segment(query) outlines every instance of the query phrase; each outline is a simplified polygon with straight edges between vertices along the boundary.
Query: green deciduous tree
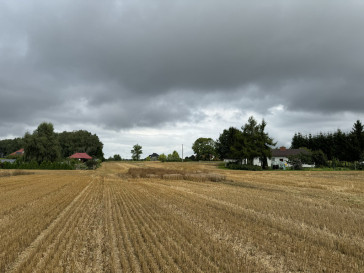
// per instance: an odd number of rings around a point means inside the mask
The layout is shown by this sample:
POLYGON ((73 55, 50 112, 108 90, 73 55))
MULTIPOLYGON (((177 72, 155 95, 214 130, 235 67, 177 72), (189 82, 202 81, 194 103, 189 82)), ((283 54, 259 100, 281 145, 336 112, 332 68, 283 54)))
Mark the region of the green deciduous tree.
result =
POLYGON ((136 144, 132 147, 134 148, 131 150, 132 155, 132 159, 136 161, 140 160, 140 157, 143 152, 142 151, 142 146, 138 145, 140 144, 136 144))
POLYGON ((122 159, 120 155, 118 154, 116 154, 113 156, 113 160, 116 161, 121 161, 122 159))
POLYGON ((158 160, 162 162, 165 162, 167 160, 167 156, 163 153, 159 155, 158 160))
POLYGON ((196 155, 197 160, 211 160, 212 157, 216 154, 215 147, 215 142, 213 139, 209 138, 198 138, 193 144, 192 149, 196 155))
POLYGON ((167 161, 181 161, 181 159, 177 151, 173 151, 172 154, 168 154, 167 159, 167 161))
POLYGON ((36 130, 32 134, 28 133, 25 134, 24 139, 25 144, 24 149, 25 160, 30 161, 34 160, 39 164, 46 161, 53 162, 61 158, 61 147, 57 136, 54 130, 53 124, 44 122, 40 124, 36 130))
POLYGON ((4 157, 22 148, 24 148, 24 138, 16 138, 14 139, 8 139, 0 140, 0 157, 4 156, 4 157))
POLYGON ((75 153, 86 153, 95 158, 103 159, 104 156, 103 151, 103 143, 101 142, 96 134, 92 134, 85 130, 77 130, 79 131, 68 132, 64 131, 64 132, 58 134, 59 141, 62 149, 62 156, 66 158, 75 153))
POLYGON ((241 162, 247 159, 247 164, 252 165, 254 158, 259 157, 263 168, 267 168, 267 159, 271 157, 271 148, 276 144, 265 130, 267 124, 263 118, 261 125, 251 116, 246 124, 241 127, 241 131, 235 128, 231 127, 227 130, 224 130, 216 142, 216 147, 217 153, 220 157, 225 159, 227 158, 239 160, 241 162))

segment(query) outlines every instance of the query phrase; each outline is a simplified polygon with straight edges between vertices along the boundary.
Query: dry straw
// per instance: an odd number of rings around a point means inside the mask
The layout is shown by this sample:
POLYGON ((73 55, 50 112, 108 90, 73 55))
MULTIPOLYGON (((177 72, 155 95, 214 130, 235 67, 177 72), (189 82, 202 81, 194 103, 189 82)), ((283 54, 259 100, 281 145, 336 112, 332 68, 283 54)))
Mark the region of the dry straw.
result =
POLYGON ((223 175, 211 173, 192 172, 188 172, 184 170, 177 170, 158 168, 130 168, 127 174, 134 178, 150 178, 172 180, 186 180, 200 182, 210 181, 215 182, 225 181, 226 177, 223 175))
POLYGON ((0 177, 7 177, 14 176, 23 175, 27 175, 34 174, 34 172, 29 172, 21 170, 15 170, 12 172, 7 171, 3 172, 0 172, 0 177))

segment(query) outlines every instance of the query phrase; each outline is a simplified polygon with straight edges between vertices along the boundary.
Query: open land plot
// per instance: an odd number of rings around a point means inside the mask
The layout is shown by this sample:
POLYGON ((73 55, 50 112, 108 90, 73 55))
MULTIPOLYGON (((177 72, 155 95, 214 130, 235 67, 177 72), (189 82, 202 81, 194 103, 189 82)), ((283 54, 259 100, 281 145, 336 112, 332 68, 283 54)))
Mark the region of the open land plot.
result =
POLYGON ((15 175, 0 175, 0 272, 364 272, 364 172, 255 172, 222 170, 212 164, 142 162, 138 163, 105 163, 97 171, 35 171, 29 174, 15 175))

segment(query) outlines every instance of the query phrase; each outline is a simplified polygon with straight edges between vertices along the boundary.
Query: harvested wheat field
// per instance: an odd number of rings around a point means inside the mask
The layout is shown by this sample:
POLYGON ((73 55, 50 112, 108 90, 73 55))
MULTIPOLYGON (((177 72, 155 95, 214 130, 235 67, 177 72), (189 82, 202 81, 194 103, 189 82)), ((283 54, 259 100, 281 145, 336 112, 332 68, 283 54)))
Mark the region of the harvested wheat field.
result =
POLYGON ((0 171, 0 272, 364 272, 364 172, 295 172, 287 171, 263 172, 231 171, 219 169, 214 164, 141 162, 143 163, 105 163, 97 171, 40 171, 24 172, 0 171))

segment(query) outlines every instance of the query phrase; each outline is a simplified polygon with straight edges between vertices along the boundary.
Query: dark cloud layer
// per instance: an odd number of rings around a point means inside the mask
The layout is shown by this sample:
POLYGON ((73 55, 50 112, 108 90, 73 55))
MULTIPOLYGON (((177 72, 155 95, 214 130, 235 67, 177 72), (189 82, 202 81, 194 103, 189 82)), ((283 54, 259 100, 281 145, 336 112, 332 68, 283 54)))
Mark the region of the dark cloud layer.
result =
POLYGON ((46 119, 61 123, 90 123, 116 130, 138 126, 151 127, 178 122, 193 122, 206 116, 201 109, 208 109, 218 105, 266 115, 271 107, 282 105, 286 111, 323 114, 351 112, 363 118, 364 84, 364 37, 362 27, 364 23, 364 3, 357 1, 201 1, 65 1, 1 1, 0 6, 0 129, 14 123, 30 124, 46 119))

